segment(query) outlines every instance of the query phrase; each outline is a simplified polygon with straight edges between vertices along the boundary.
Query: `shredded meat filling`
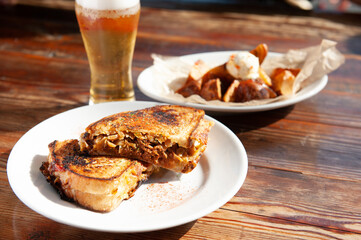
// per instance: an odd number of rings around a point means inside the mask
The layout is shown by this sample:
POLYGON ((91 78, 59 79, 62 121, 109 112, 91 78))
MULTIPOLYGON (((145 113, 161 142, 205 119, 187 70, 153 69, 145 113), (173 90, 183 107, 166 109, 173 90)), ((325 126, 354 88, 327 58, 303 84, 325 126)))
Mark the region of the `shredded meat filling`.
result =
POLYGON ((146 138, 139 138, 132 134, 123 134, 123 138, 119 140, 119 134, 109 136, 105 135, 100 135, 96 136, 92 145, 89 145, 96 150, 98 145, 100 150, 105 143, 111 149, 113 149, 113 153, 118 153, 121 155, 125 155, 129 157, 136 158, 144 158, 151 159, 157 161, 161 161, 166 159, 170 156, 174 156, 180 158, 192 156, 197 152, 200 147, 200 144, 195 144, 190 148, 187 149, 179 146, 178 144, 174 144, 168 139, 162 142, 161 142, 159 138, 155 137, 151 141, 146 138))

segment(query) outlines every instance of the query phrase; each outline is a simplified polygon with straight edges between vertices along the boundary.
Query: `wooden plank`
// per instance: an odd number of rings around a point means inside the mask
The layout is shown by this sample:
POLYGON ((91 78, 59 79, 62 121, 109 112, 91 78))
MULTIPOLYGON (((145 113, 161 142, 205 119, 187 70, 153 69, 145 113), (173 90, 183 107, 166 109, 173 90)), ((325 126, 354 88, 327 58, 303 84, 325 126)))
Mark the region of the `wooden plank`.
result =
MULTIPOLYGON (((258 34, 262 32, 262 40, 269 40, 270 49, 276 51, 281 50, 285 51, 288 48, 306 46, 318 43, 320 39, 325 38, 341 42, 350 37, 359 35, 361 30, 358 26, 354 26, 347 23, 337 22, 330 20, 304 16, 294 17, 290 20, 288 16, 272 16, 268 15, 262 16, 254 14, 224 13, 218 13, 209 14, 200 12, 163 10, 157 16, 157 26, 153 25, 155 20, 151 10, 142 12, 140 31, 142 34, 147 33, 151 34, 155 37, 164 32, 170 35, 179 36, 185 35, 188 37, 197 39, 198 36, 202 36, 202 39, 217 40, 222 44, 231 44, 234 46, 245 46, 252 47, 257 39, 259 40, 258 34), (178 17, 172 17, 170 16, 177 13, 178 17), (196 19, 190 22, 189 19, 196 19), (292 46, 292 42, 297 44, 292 46), (282 39, 287 40, 283 42, 282 39)), ((343 49, 348 46, 342 46, 343 49)))
POLYGON ((16 3, 19 4, 27 5, 32 6, 37 6, 50 8, 61 9, 66 9, 70 10, 74 9, 74 1, 66 0, 54 0, 50 1, 44 0, 17 0, 16 3))
POLYGON ((354 182, 346 180, 331 179, 282 170, 272 169, 261 167, 250 166, 245 184, 236 195, 236 198, 224 207, 237 211, 245 212, 288 220, 307 224, 339 229, 347 231, 360 233, 361 207, 358 203, 361 201, 361 197, 358 193, 361 191, 359 182, 354 182), (310 216, 309 221, 306 221, 306 216, 310 216), (316 223, 317 219, 321 220, 316 223), (242 205, 246 202, 246 206, 242 205))
MULTIPOLYGON (((360 181, 361 177, 361 163, 359 159, 361 152, 360 144, 361 136, 359 128, 343 126, 336 126, 322 123, 297 121, 285 119, 281 119, 272 123, 266 122, 262 126, 262 121, 266 117, 252 115, 247 117, 239 118, 236 125, 233 123, 230 127, 235 132, 242 142, 247 150, 250 165, 279 169, 298 172, 305 174, 322 176, 323 177, 345 179, 351 181, 360 181)), ((224 120, 224 117, 216 117, 228 126, 231 120, 224 120)), ((359 118, 357 124, 360 125, 359 118)))
MULTIPOLYGON (((283 52, 290 48, 301 47, 305 47, 316 44, 323 38, 334 40, 340 42, 339 47, 345 53, 350 52, 347 45, 344 41, 349 38, 357 36, 361 33, 361 29, 357 26, 352 25, 349 21, 345 22, 306 16, 293 17, 291 21, 287 16, 262 16, 254 14, 226 13, 215 13, 211 14, 207 13, 187 11, 161 10, 157 10, 143 7, 139 27, 138 38, 149 38, 155 40, 160 44, 164 41, 181 43, 190 42, 209 45, 221 46, 226 49, 250 49, 260 42, 258 35, 262 31, 262 41, 268 43, 271 51, 283 52), (154 18, 155 11, 157 11, 157 18, 154 18), (195 19, 195 21, 189 21, 189 19, 195 19), (163 40, 160 42, 156 40, 163 40)), ((28 27, 24 30, 39 29, 32 34, 38 35, 42 33, 44 34, 50 31, 62 35, 66 35, 70 33, 78 33, 78 27, 73 12, 73 16, 66 23, 66 28, 62 26, 64 22, 54 19, 48 23, 41 18, 37 21, 27 21, 28 27)), ((12 20, 9 25, 9 31, 14 31, 14 26, 20 27, 24 20, 20 15, 12 20)))

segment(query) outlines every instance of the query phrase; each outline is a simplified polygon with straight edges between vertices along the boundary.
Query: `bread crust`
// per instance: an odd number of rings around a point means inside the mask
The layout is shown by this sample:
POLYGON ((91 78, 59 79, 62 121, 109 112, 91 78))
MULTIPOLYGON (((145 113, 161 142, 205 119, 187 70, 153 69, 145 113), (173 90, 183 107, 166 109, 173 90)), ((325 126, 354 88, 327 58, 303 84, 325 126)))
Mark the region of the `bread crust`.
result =
POLYGON ((131 197, 140 184, 148 178, 155 168, 153 165, 139 161, 122 158, 104 157, 96 157, 85 155, 80 151, 78 140, 68 140, 64 141, 55 141, 49 144, 49 152, 48 161, 43 163, 40 170, 50 183, 56 188, 63 200, 75 202, 81 206, 94 211, 104 212, 108 212, 116 208, 122 201, 131 197))

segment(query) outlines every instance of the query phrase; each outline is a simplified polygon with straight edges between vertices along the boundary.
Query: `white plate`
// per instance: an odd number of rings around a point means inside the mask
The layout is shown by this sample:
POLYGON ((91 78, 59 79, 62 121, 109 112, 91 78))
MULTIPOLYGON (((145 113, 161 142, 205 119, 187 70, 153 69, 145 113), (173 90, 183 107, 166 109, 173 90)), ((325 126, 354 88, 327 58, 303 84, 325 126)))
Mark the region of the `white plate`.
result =
POLYGON ((212 212, 226 203, 237 193, 244 181, 247 173, 248 163, 246 152, 240 140, 226 127, 218 121, 207 116, 206 118, 216 122, 209 135, 209 144, 197 167, 190 174, 177 174, 165 170, 152 177, 140 187, 131 199, 123 202, 118 208, 109 213, 98 213, 83 209, 74 204, 61 200, 58 194, 46 181, 39 170, 41 163, 46 160, 48 152, 47 145, 54 140, 77 139, 87 125, 105 116, 119 112, 144 108, 153 106, 158 103, 146 102, 114 102, 77 108, 57 115, 42 122, 27 132, 16 144, 12 150, 7 163, 7 173, 10 184, 16 196, 30 208, 46 217, 58 222, 86 229, 114 232, 137 232, 157 230, 180 225, 197 219, 212 212))
MULTIPOLYGON (((307 99, 319 93, 326 85, 328 81, 327 74, 317 81, 300 90, 293 98, 261 105, 251 106, 225 106, 207 105, 195 103, 190 103, 172 99, 163 95, 157 94, 158 90, 153 86, 157 86, 156 80, 153 75, 153 66, 152 66, 142 71, 137 80, 137 84, 141 92, 147 96, 158 101, 173 104, 183 105, 206 110, 206 111, 217 112, 228 112, 232 113, 251 112, 265 111, 289 106, 307 99)), ((182 56, 183 59, 194 62, 200 59, 206 62, 207 64, 215 66, 215 65, 222 64, 228 60, 230 55, 237 51, 223 51, 221 52, 214 52, 195 54, 182 56)), ((279 54, 270 52, 269 55, 277 55, 279 54)))

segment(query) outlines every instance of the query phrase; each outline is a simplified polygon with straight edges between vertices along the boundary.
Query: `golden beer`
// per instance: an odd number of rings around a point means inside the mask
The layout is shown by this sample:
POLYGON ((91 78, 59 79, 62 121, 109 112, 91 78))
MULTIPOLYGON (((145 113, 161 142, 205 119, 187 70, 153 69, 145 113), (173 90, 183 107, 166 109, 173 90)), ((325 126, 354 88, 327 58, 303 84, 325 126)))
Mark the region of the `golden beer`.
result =
MULTIPOLYGON (((88 0, 78 1, 75 6, 78 22, 90 65, 91 78, 90 97, 91 102, 96 103, 109 101, 130 100, 134 100, 134 94, 131 71, 131 67, 135 43, 140 11, 140 6, 139 1, 135 1, 135 5, 127 8, 115 9, 102 9, 88 8, 86 4, 80 6, 80 2, 85 2, 88 0)), ((113 0, 99 0, 101 1, 108 2, 113 0)))

